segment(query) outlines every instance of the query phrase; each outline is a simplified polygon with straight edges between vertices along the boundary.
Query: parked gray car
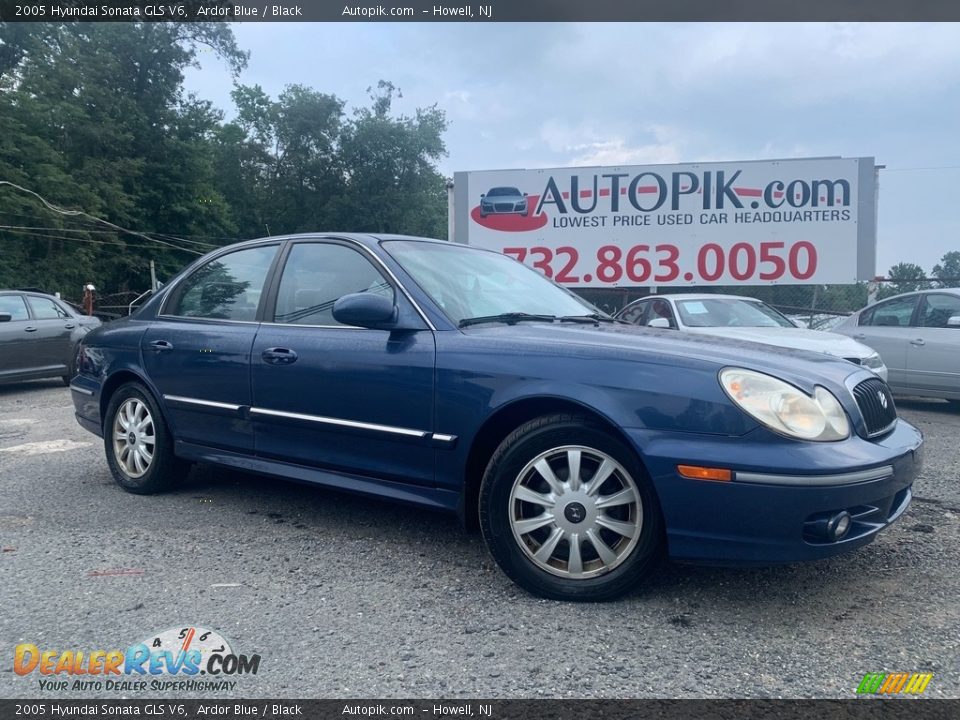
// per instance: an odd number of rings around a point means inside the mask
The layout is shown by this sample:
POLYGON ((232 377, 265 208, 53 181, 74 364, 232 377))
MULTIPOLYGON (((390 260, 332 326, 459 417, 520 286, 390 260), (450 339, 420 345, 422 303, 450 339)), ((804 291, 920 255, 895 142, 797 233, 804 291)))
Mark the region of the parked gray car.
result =
POLYGON ((41 293, 0 289, 0 383, 50 377, 61 377, 67 385, 74 372, 74 359, 78 342, 90 330, 102 324, 98 318, 81 315, 58 298, 41 293))
POLYGON ((880 355, 889 370, 888 383, 895 394, 943 398, 960 405, 960 288, 928 290, 898 295, 869 306, 852 315, 833 328, 832 332, 847 335, 874 348, 880 355))

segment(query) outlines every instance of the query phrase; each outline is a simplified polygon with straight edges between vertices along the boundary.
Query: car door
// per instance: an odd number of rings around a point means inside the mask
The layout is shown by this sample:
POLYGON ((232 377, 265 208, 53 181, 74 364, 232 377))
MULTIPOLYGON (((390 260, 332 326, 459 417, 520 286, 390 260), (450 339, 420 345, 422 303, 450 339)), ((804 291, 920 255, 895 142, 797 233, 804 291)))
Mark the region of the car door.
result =
POLYGON ((67 374, 73 351, 72 332, 77 326, 76 320, 63 310, 52 298, 29 294, 25 296, 32 318, 31 325, 37 328, 32 337, 34 354, 39 365, 50 369, 51 374, 67 374))
POLYGON ((916 331, 911 326, 916 308, 920 299, 920 295, 909 295, 904 297, 889 299, 863 311, 858 318, 858 324, 850 334, 854 339, 874 349, 881 357, 889 371, 889 384, 895 388, 905 390, 910 388, 910 380, 907 369, 907 350, 911 336, 916 331))
POLYGON ((916 317, 916 327, 912 328, 907 347, 907 373, 910 386, 928 392, 947 392, 960 396, 960 327, 947 325, 950 318, 960 316, 960 296, 944 293, 930 293, 923 296, 916 317))
POLYGON ((245 248, 217 256, 194 270, 173 288, 156 319, 151 322, 141 339, 142 362, 149 378, 161 395, 167 416, 177 440, 222 449, 252 453, 254 444, 252 426, 244 411, 250 404, 250 353, 258 325, 258 307, 280 245, 275 243, 245 248))
POLYGON ((30 349, 32 333, 27 332, 30 318, 27 307, 22 295, 11 293, 0 295, 0 312, 11 315, 11 320, 6 322, 0 322, 0 379, 15 376, 33 369, 35 366, 30 349))
POLYGON ((433 426, 435 345, 433 335, 368 250, 355 243, 331 239, 291 243, 269 308, 257 335, 252 354, 252 383, 257 455, 352 474, 430 485, 434 482, 434 450, 430 442, 433 426), (402 317, 413 317, 423 330, 391 331, 344 326, 333 319, 332 308, 338 297, 355 292, 374 292, 394 299, 402 317))

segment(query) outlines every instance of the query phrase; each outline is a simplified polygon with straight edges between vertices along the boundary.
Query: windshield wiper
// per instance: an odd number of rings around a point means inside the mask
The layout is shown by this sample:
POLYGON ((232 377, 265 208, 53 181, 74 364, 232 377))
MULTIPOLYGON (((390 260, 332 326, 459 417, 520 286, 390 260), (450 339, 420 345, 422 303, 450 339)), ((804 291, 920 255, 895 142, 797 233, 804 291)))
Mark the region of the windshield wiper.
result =
POLYGON ((558 319, 562 322, 569 322, 591 324, 595 324, 600 322, 615 323, 621 322, 613 318, 601 315, 597 313, 593 313, 589 314, 576 316, 563 316, 558 319))
POLYGON ((511 312, 494 315, 466 318, 459 321, 458 326, 460 328, 476 324, 498 322, 506 323, 511 325, 522 321, 553 321, 557 318, 552 315, 536 314, 532 314, 521 312, 511 312))

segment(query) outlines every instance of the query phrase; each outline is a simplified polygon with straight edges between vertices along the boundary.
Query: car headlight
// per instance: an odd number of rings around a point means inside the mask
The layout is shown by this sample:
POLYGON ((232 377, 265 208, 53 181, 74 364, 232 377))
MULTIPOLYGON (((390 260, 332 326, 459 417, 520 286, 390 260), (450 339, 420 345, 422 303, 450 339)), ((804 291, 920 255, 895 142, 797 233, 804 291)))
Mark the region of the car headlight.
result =
POLYGON ((878 353, 874 352, 874 353, 862 359, 861 364, 869 369, 876 370, 884 367, 884 363, 878 353))
POLYGON ((754 418, 776 432, 799 439, 815 441, 829 441, 845 439, 849 436, 849 423, 843 407, 831 392, 817 385, 812 396, 785 382, 769 375, 744 369, 728 368, 719 373, 721 386, 734 403, 754 418))

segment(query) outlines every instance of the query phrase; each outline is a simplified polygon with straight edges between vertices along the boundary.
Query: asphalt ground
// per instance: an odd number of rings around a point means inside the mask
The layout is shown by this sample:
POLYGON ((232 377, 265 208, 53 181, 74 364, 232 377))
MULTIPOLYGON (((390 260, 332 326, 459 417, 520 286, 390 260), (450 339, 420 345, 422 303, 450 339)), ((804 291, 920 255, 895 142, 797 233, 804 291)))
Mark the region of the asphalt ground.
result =
POLYGON ((328 490, 207 467, 196 468, 176 492, 150 497, 129 495, 113 484, 100 441, 75 424, 69 391, 57 382, 40 381, 0 387, 0 698, 235 697, 431 698, 852 697, 865 672, 933 672, 926 697, 960 697, 960 411, 938 401, 900 399, 901 415, 926 434, 925 471, 914 486, 915 500, 900 522, 863 550, 817 563, 748 570, 666 565, 645 588, 618 602, 579 605, 540 600, 515 587, 493 564, 479 535, 464 533, 455 518, 328 490), (94 651, 124 648, 166 629, 192 626, 219 630, 237 652, 262 656, 258 674, 231 675, 232 692, 40 690, 37 672, 23 678, 13 672, 14 645, 31 642, 43 649, 94 651))

